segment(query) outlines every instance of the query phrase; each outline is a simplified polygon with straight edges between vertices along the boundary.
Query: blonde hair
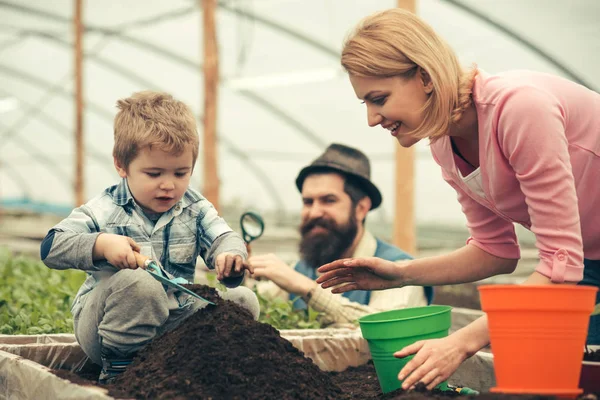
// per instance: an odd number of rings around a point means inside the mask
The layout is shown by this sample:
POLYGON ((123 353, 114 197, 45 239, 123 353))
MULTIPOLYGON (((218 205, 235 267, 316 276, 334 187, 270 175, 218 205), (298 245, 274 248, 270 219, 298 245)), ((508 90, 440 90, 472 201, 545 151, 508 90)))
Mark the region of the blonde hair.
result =
POLYGON ((341 64, 350 75, 379 78, 400 77, 407 79, 413 78, 419 67, 430 76, 433 86, 433 90, 423 108, 423 122, 410 135, 421 139, 428 138, 433 142, 447 133, 451 124, 459 122, 463 113, 471 104, 471 95, 473 82, 478 70, 475 66, 468 72, 462 69, 454 52, 447 44, 431 27, 414 14, 398 8, 372 14, 362 20, 345 42, 342 53, 341 64))
POLYGON ((198 155, 199 141, 195 118, 190 108, 182 102, 174 99, 170 94, 150 91, 135 92, 131 97, 119 100, 116 105, 119 110, 114 120, 114 142, 113 155, 123 168, 127 169, 142 148, 156 146, 166 152, 177 155, 182 154, 190 145, 192 152, 194 165, 198 155))

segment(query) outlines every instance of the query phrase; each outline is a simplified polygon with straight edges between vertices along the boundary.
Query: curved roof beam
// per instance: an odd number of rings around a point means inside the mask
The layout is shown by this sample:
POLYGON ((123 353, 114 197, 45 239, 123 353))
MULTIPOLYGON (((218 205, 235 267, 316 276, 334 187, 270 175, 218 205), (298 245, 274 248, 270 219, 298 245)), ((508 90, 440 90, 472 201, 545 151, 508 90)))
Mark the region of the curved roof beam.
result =
MULTIPOLYGON (((148 26, 160 22, 185 15, 196 8, 194 7, 186 6, 186 7, 167 12, 163 12, 154 16, 129 22, 118 27, 121 28, 130 27, 132 26, 139 27, 148 26)), ((51 13, 37 8, 26 6, 3 0, 0 0, 0 6, 22 12, 32 14, 59 22, 72 23, 72 18, 62 16, 62 15, 51 13)))
MULTIPOLYGON (((277 32, 290 37, 334 58, 339 58, 339 52, 333 48, 306 35, 297 31, 293 30, 286 26, 270 19, 254 14, 246 10, 240 8, 232 7, 228 4, 220 1, 218 7, 230 13, 253 20, 277 32)), ((111 30, 116 33, 120 33, 120 29, 125 29, 131 26, 148 26, 168 19, 175 18, 186 15, 196 10, 196 5, 183 8, 131 23, 125 24, 117 30, 111 30)), ((4 0, 0 0, 0 5, 9 8, 23 12, 33 14, 60 22, 73 22, 69 18, 32 7, 12 3, 4 0)), ((94 28, 87 26, 94 30, 102 29, 104 28, 94 28)), ((112 31, 109 29, 104 29, 106 31, 112 31)))
MULTIPOLYGON (((59 120, 40 110, 36 110, 36 113, 32 113, 33 117, 43 121, 46 126, 52 129, 64 138, 71 138, 71 129, 67 126, 61 123, 59 120)), ((96 161, 100 164, 106 167, 107 171, 113 173, 112 164, 112 158, 105 156, 90 148, 85 148, 86 155, 90 155, 90 158, 96 161)), ((18 100, 20 103, 25 105, 30 108, 34 106, 26 101, 21 97, 13 93, 2 90, 0 90, 0 94, 12 97, 18 100)))
POLYGON ((233 142, 218 134, 218 141, 223 143, 223 144, 228 151, 242 161, 253 173, 266 189, 267 191, 274 200, 276 213, 283 214, 285 210, 283 198, 279 194, 279 190, 273 183, 264 170, 254 163, 251 157, 239 147, 235 146, 233 142))
POLYGON ((283 122, 299 132, 312 143, 316 145, 321 149, 324 149, 328 143, 315 133, 313 132, 298 120, 285 113, 280 113, 278 107, 264 98, 251 91, 245 90, 239 90, 238 93, 255 103, 272 112, 278 116, 283 122))
MULTIPOLYGON (((70 98, 74 95, 65 91, 60 85, 46 81, 24 72, 7 66, 3 64, 0 64, 0 71, 8 75, 12 76, 48 91, 48 93, 62 95, 60 96, 70 98)), ((28 120, 28 116, 36 112, 40 111, 40 106, 37 104, 28 109, 26 114, 16 123, 7 130, 0 138, 0 149, 12 137, 18 132, 17 125, 22 121, 26 122, 28 120)), ((99 115, 103 118, 112 120, 113 114, 92 102, 86 102, 86 106, 93 112, 99 115)))
POLYGON ((282 33, 319 51, 338 60, 341 54, 335 49, 329 46, 297 31, 293 30, 286 26, 270 19, 251 13, 249 11, 239 8, 235 8, 226 3, 220 1, 218 7, 231 13, 239 15, 257 22, 279 33, 282 33))
POLYGON ((26 185, 27 179, 8 163, 4 162, 0 162, 0 170, 7 173, 7 175, 21 190, 25 195, 26 198, 30 198, 30 188, 26 185))
MULTIPOLYGON (((19 140, 15 141, 18 147, 22 149, 25 153, 30 155, 51 170, 53 170, 60 176, 67 176, 68 174, 60 168, 59 163, 52 160, 39 148, 35 144, 28 140, 24 138, 19 138, 19 140)), ((67 188, 70 188, 71 186, 67 181, 66 184, 67 188)), ((4 128, 4 124, 0 123, 0 128, 4 128)), ((8 164, 3 162, 2 166, 6 166, 8 164)))
MULTIPOLYGON (((201 64, 197 64, 193 61, 187 58, 173 52, 168 49, 143 40, 139 39, 123 34, 122 30, 97 27, 88 25, 84 25, 84 30, 88 32, 100 33, 106 36, 116 37, 136 47, 150 51, 158 55, 196 71, 201 70, 201 64)), ((299 121, 295 119, 280 108, 254 93, 250 96, 248 91, 237 91, 238 94, 252 102, 264 107, 268 105, 267 111, 272 113, 287 124, 294 120, 292 127, 312 143, 320 149, 324 147, 325 143, 313 132, 299 121), (262 100, 258 103, 255 101, 258 97, 262 100)), ((35 15, 58 22, 71 23, 70 19, 59 15, 34 8, 11 3, 4 0, 0 0, 0 6, 35 15)))
MULTIPOLYGON (((230 141, 226 139, 223 135, 218 135, 220 141, 222 141, 225 148, 235 155, 254 173, 257 178, 263 185, 267 191, 274 200, 276 208, 279 212, 284 209, 284 203, 275 186, 262 169, 255 164, 252 160, 230 141), (244 154, 244 157, 240 157, 240 154, 244 154)), ((0 65, 0 72, 12 76, 16 77, 38 87, 46 89, 54 89, 57 95, 73 99, 73 94, 64 90, 62 87, 57 90, 55 86, 51 83, 1 64, 0 65)), ((86 106, 93 112, 97 114, 102 118, 106 119, 112 123, 113 115, 101 107, 90 101, 86 101, 86 106)), ((3 143, 2 138, 0 138, 0 143, 3 143)))
POLYGON ((488 16, 461 2, 456 0, 442 0, 462 10, 468 14, 477 18, 501 32, 521 44, 529 50, 537 55, 551 64, 572 80, 590 89, 599 92, 588 82, 587 82, 576 73, 550 54, 518 34, 518 33, 499 23, 488 16))

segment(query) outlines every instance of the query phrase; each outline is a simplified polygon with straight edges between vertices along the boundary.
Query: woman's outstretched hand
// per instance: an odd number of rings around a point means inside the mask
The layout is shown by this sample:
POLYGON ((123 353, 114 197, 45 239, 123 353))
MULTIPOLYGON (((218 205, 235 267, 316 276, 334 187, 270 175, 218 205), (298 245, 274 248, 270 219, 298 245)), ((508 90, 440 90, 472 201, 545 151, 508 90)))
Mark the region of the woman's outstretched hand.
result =
POLYGON ((403 358, 416 353, 416 354, 404 367, 399 374, 398 379, 403 381, 402 388, 406 390, 414 387, 417 383, 421 382, 427 386, 427 389, 432 390, 436 386, 449 378, 469 355, 464 346, 456 336, 451 335, 444 338, 419 341, 402 349, 393 355, 398 358, 403 358))
POLYGON ((404 284, 401 276, 402 270, 401 264, 375 257, 369 257, 365 258, 354 258, 337 260, 333 262, 326 264, 318 268, 318 272, 323 274, 315 281, 325 288, 336 287, 332 289, 332 293, 341 293, 353 290, 379 290, 403 286, 404 284))

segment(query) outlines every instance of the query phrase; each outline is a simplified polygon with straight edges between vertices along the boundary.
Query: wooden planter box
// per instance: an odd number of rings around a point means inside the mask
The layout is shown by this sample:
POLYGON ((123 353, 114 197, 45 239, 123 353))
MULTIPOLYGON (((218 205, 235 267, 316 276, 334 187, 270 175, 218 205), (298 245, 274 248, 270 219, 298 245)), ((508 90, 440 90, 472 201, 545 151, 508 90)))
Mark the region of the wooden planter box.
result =
MULTIPOLYGON (((93 386, 80 386, 55 376, 49 369, 75 369, 84 365, 88 360, 72 334, 56 334, 52 335, 0 335, 0 399, 18 400, 23 399, 77 399, 82 398, 96 400, 112 399, 103 389, 93 386)), ((359 329, 317 329, 315 330, 281 330, 281 336, 288 340, 323 370, 328 371, 341 371, 350 366, 362 365, 371 359, 367 343, 362 337, 359 329)), ((480 352, 465 362, 450 379, 450 383, 466 386, 481 391, 487 391, 495 385, 493 369, 493 359, 490 353, 480 352)), ((453 313, 453 324, 451 330, 455 330, 479 317, 482 313, 471 310, 455 309, 453 313)))

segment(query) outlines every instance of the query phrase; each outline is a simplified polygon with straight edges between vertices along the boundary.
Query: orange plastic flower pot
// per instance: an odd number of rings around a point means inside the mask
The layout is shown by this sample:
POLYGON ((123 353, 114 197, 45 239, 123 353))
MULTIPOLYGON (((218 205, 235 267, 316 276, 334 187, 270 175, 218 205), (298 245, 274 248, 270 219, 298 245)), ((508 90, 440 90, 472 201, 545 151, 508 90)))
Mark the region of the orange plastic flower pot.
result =
POLYGON ((479 287, 482 310, 487 312, 491 346, 494 357, 494 367, 497 386, 490 391, 506 393, 553 395, 563 397, 574 397, 583 391, 578 386, 590 315, 595 305, 596 287, 569 285, 485 285, 479 287))

